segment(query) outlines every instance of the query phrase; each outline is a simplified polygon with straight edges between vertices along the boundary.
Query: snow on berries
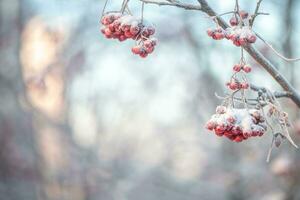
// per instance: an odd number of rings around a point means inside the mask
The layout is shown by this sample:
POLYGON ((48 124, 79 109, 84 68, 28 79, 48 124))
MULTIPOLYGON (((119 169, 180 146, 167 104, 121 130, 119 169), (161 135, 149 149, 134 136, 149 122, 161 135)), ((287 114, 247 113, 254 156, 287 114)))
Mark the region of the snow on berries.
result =
POLYGON ((255 43, 256 39, 257 39, 255 34, 249 26, 244 26, 240 27, 238 26, 234 26, 236 27, 231 27, 226 29, 225 32, 225 38, 232 41, 234 45, 238 46, 242 46, 248 44, 255 43))
POLYGON ((260 110, 254 109, 238 108, 234 108, 222 106, 218 106, 216 109, 216 112, 206 124, 206 129, 213 131, 218 136, 224 136, 231 140, 236 142, 240 142, 249 138, 252 137, 262 136, 266 131, 267 127, 265 123, 265 120, 260 110))
POLYGON ((208 36, 214 39, 215 40, 220 40, 225 38, 232 41, 234 45, 239 46, 247 45, 248 44, 255 43, 257 38, 255 34, 249 24, 249 19, 250 21, 249 14, 245 11, 239 11, 239 13, 230 18, 229 22, 231 26, 225 30, 223 29, 218 25, 217 24, 217 28, 213 29, 208 29, 207 32, 208 36))
POLYGON ((126 40, 131 39, 136 41, 136 45, 132 49, 133 53, 138 55, 143 58, 144 58, 153 52, 155 47, 157 44, 157 38, 152 37, 155 32, 155 28, 150 24, 129 14, 123 14, 119 12, 109 12, 105 13, 101 19, 102 26, 101 31, 105 36, 106 38, 111 39, 117 39, 121 42, 126 40))

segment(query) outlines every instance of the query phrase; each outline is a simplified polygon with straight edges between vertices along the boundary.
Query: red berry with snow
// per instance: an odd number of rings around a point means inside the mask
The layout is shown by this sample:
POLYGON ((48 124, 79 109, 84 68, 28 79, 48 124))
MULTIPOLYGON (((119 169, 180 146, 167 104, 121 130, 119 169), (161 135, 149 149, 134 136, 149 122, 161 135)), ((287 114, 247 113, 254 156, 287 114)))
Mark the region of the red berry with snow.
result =
POLYGON ((231 26, 237 26, 239 22, 238 21, 237 17, 233 16, 230 20, 231 21, 229 21, 231 26))
POLYGON ((235 66, 234 64, 233 70, 236 72, 240 72, 242 68, 242 65, 240 64, 236 64, 235 66))
POLYGON ((249 84, 245 82, 241 83, 241 88, 244 89, 248 89, 249 88, 249 84))
POLYGON ((249 14, 249 13, 243 10, 241 10, 240 9, 239 14, 242 19, 244 19, 248 18, 249 14))
POLYGON ((247 73, 251 72, 252 68, 248 65, 244 65, 246 66, 243 66, 243 71, 247 73))

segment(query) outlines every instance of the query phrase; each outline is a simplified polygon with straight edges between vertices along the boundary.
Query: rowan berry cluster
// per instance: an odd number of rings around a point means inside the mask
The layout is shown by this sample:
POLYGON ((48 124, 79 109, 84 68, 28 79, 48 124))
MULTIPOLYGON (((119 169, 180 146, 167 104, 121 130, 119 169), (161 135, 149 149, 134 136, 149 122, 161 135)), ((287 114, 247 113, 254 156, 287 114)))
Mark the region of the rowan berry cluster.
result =
POLYGON ((266 131, 267 127, 265 124, 265 119, 260 111, 256 109, 249 109, 249 110, 245 108, 239 109, 229 107, 221 106, 216 107, 216 112, 206 124, 206 128, 209 130, 214 131, 217 136, 224 136, 231 140, 236 142, 240 142, 249 138, 252 137, 262 136, 266 131))
POLYGON ((106 38, 111 39, 117 39, 122 42, 128 39, 136 40, 137 45, 132 48, 132 53, 139 55, 144 58, 149 54, 152 53, 157 43, 157 39, 151 37, 155 34, 155 28, 151 25, 147 24, 142 20, 135 17, 129 14, 123 14, 120 12, 109 12, 105 13, 101 19, 102 26, 101 31, 105 36, 106 38))
POLYGON ((255 33, 254 33, 249 25, 249 19, 250 21, 249 15, 248 13, 244 11, 240 11, 240 12, 232 17, 229 22, 230 22, 231 27, 230 27, 225 30, 218 26, 217 28, 213 29, 208 29, 207 32, 208 36, 214 39, 215 40, 220 40, 225 38, 232 41, 234 45, 238 46, 242 46, 251 43, 255 43, 256 39, 257 39, 255 33))

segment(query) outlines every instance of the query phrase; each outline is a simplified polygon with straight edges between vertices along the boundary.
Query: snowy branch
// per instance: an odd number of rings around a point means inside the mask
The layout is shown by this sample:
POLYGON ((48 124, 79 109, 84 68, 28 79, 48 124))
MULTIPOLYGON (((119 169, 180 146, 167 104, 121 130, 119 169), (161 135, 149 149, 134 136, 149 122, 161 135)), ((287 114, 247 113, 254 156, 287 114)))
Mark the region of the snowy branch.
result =
MULTIPOLYGON (((289 97, 300 109, 300 96, 298 92, 288 81, 267 58, 265 58, 253 45, 248 44, 243 46, 243 47, 256 62, 260 64, 276 81, 284 90, 285 94, 281 93, 276 95, 281 97, 284 96, 289 97)), ((189 10, 198 10, 203 12, 207 14, 208 16, 213 17, 217 20, 219 25, 224 29, 228 28, 229 26, 208 4, 206 0, 198 0, 200 6, 183 3, 179 1, 175 0, 160 1, 150 0, 140 0, 141 2, 163 6, 173 6, 189 10)), ((259 7, 262 0, 258 0, 255 13, 258 14, 259 7)), ((252 24, 255 18, 253 17, 252 24)))

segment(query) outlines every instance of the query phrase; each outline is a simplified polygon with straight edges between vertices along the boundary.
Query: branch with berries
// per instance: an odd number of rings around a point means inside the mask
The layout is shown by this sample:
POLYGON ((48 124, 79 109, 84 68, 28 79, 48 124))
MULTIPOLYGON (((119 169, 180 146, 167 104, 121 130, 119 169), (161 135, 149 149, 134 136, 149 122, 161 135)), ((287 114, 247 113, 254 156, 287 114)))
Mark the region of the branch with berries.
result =
POLYGON ((123 0, 120 11, 113 11, 105 12, 103 11, 101 21, 102 26, 101 31, 107 39, 116 39, 120 41, 133 40, 136 44, 131 48, 132 52, 144 58, 153 52, 158 40, 153 37, 155 30, 154 26, 143 18, 144 4, 155 4, 161 6, 171 6, 181 8, 188 10, 197 10, 206 13, 209 17, 215 23, 215 27, 207 30, 208 36, 215 40, 227 39, 240 48, 241 54, 241 58, 232 68, 233 72, 229 80, 226 84, 229 91, 224 98, 217 95, 223 102, 216 108, 216 112, 206 124, 206 128, 212 131, 218 136, 223 136, 235 142, 241 142, 250 138, 263 136, 265 132, 269 129, 273 136, 267 160, 269 160, 274 145, 279 148, 282 140, 287 139, 294 147, 298 148, 290 136, 288 129, 291 126, 288 118, 288 114, 283 110, 277 99, 284 97, 290 98, 300 109, 300 95, 296 90, 268 59, 263 56, 253 45, 259 38, 264 43, 281 58, 290 62, 300 60, 299 58, 286 58, 277 51, 261 36, 253 30, 253 26, 256 19, 259 15, 268 15, 268 13, 260 12, 259 9, 263 0, 257 0, 255 11, 251 14, 245 11, 240 9, 239 1, 235 0, 235 6, 233 11, 223 13, 218 15, 208 4, 206 0, 198 0, 199 5, 188 4, 177 0, 139 0, 142 4, 141 18, 132 15, 128 6, 129 0, 123 0), (268 72, 284 90, 272 92, 266 88, 257 86, 247 80, 249 75, 253 68, 245 61, 244 54, 244 50, 268 72), (231 15, 228 25, 221 17, 225 15, 231 15), (253 97, 248 96, 251 92, 253 97))

